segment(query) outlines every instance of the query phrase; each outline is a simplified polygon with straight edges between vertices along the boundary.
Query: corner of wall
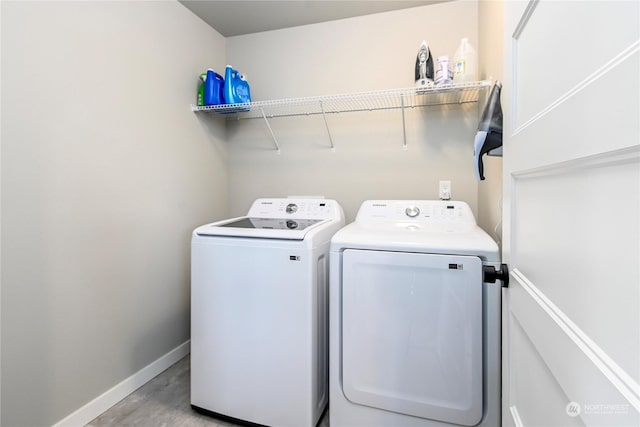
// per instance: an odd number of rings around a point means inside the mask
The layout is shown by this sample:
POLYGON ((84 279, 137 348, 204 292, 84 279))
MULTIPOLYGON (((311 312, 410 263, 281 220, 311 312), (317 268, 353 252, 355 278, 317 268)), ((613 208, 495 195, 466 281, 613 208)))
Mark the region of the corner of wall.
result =
MULTIPOLYGON (((504 16, 504 0, 496 0, 494 1, 479 1, 478 17, 479 21, 479 63, 480 79, 503 80, 503 59, 504 43, 503 38, 504 16)), ((486 180, 478 182, 478 221, 479 225, 501 245, 502 193, 502 157, 484 156, 484 163, 486 180)))

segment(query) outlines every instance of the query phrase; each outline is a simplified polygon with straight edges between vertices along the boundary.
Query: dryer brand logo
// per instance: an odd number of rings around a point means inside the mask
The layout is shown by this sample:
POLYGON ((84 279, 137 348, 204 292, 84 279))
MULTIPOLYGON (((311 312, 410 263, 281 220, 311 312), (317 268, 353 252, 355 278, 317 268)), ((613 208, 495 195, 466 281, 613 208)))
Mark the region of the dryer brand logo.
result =
POLYGON ((271 205, 274 203, 272 202, 261 202, 262 205, 271 205))
POLYGON ((376 203, 372 204, 372 207, 387 207, 387 204, 374 204, 376 203))
POLYGON ((449 265, 449 269, 456 270, 463 270, 463 264, 458 264, 450 263, 449 265))

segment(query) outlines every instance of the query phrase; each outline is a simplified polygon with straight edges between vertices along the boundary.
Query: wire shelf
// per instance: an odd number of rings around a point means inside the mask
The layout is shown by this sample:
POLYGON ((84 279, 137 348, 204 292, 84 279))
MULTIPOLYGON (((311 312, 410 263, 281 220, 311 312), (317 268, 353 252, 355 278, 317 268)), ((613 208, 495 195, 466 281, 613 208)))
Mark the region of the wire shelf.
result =
POLYGON ((249 103, 203 106, 191 105, 192 111, 214 113, 226 115, 228 119, 248 119, 286 117, 325 114, 334 114, 344 112, 371 111, 385 110, 478 102, 481 91, 488 88, 492 85, 492 81, 477 81, 479 82, 459 83, 429 88, 407 88, 379 91, 287 99, 259 101, 249 103))

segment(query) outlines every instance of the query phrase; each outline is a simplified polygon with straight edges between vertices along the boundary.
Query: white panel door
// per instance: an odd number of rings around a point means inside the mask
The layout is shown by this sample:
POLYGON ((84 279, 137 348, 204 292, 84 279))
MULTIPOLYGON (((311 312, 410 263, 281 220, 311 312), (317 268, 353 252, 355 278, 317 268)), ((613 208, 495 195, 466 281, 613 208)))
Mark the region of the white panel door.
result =
POLYGON ((577 425, 640 426, 640 192, 640 1, 505 1, 504 167, 504 219, 503 258, 511 266, 511 286, 503 292, 503 424, 522 426, 570 426, 577 425))
POLYGON ((483 412, 482 378, 482 263, 479 257, 360 250, 345 250, 343 257, 342 320, 342 381, 344 394, 351 402, 405 414, 462 425, 473 426, 481 420, 483 412))

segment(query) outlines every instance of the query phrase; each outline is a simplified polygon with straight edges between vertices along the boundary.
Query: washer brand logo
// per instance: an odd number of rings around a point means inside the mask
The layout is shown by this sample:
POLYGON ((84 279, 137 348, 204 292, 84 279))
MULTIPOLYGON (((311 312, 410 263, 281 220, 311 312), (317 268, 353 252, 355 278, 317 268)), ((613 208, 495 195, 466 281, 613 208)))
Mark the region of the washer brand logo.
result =
POLYGON ((449 269, 460 270, 464 269, 463 268, 463 264, 449 264, 449 269))
POLYGON ((261 202, 262 205, 271 205, 274 203, 272 202, 261 202))
POLYGON ((373 207, 387 207, 387 204, 372 204, 373 207))
POLYGON ((292 255, 288 258, 292 261, 299 261, 300 259, 300 257, 298 256, 292 255))

